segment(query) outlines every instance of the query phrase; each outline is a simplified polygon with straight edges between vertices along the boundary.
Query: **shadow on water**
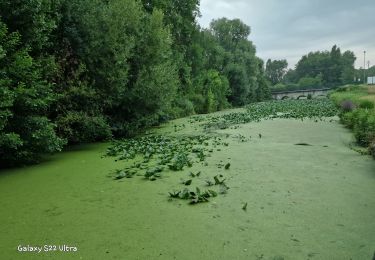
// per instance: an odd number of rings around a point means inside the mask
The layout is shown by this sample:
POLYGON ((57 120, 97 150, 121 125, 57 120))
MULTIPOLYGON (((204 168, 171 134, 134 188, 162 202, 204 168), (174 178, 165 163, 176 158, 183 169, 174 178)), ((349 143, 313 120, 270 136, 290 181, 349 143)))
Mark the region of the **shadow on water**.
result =
POLYGON ((19 166, 15 166, 7 168, 0 168, 0 177, 7 176, 13 174, 21 174, 25 172, 22 170, 31 170, 35 168, 46 166, 53 164, 57 164, 62 161, 67 159, 63 154, 69 154, 73 158, 75 153, 86 152, 91 150, 96 151, 101 148, 103 151, 103 156, 106 148, 109 144, 109 142, 98 142, 96 143, 90 143, 75 145, 71 145, 64 148, 63 151, 53 154, 44 155, 37 163, 33 164, 19 166))

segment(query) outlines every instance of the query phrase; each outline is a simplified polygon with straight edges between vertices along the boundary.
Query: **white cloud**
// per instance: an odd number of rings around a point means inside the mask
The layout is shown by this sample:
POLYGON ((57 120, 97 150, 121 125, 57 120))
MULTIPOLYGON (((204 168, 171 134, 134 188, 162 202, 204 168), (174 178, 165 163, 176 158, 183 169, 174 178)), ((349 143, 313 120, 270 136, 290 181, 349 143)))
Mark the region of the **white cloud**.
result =
POLYGON ((208 27, 211 20, 223 17, 232 18, 239 18, 251 27, 252 31, 250 38, 257 47, 258 56, 264 59, 287 59, 292 68, 301 56, 311 51, 328 50, 336 43, 343 51, 350 49, 358 56, 356 67, 363 66, 363 50, 367 51, 370 62, 375 66, 375 31, 373 27, 375 23, 375 0, 360 0, 356 1, 350 0, 290 0, 286 1, 274 0, 234 0, 230 1, 218 0, 201 0, 201 12, 202 16, 199 21, 203 27, 208 27))

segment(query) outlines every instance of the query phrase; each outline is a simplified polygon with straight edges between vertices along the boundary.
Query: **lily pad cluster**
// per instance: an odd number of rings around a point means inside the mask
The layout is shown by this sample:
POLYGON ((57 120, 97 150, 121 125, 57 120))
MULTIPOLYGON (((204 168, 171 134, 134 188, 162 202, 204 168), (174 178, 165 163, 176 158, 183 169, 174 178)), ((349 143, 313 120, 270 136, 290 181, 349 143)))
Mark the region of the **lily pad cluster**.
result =
POLYGON ((265 119, 283 118, 292 119, 301 119, 308 118, 318 120, 323 120, 323 118, 336 116, 339 112, 333 102, 327 99, 318 99, 316 100, 294 100, 272 101, 256 103, 248 105, 245 112, 235 112, 217 116, 207 117, 207 121, 204 125, 204 129, 226 129, 233 125, 243 124, 253 122, 258 122, 265 119))
MULTIPOLYGON (((213 181, 211 180, 206 180, 206 186, 210 187, 212 188, 202 192, 197 186, 194 191, 191 191, 187 188, 182 189, 184 190, 169 192, 170 199, 190 200, 190 204, 196 204, 206 202, 208 202, 210 197, 216 197, 220 194, 226 194, 229 189, 225 182, 224 175, 217 175, 213 177, 213 181), (213 186, 219 187, 218 191, 213 190, 213 186)), ((193 180, 191 179, 186 181, 182 180, 181 184, 186 186, 190 186, 193 180)), ((200 175, 201 171, 196 174, 189 173, 194 178, 200 175)))
POLYGON ((208 202, 210 197, 217 197, 218 193, 212 190, 201 191, 197 186, 195 191, 190 191, 190 190, 186 188, 181 191, 178 191, 170 192, 169 195, 172 198, 176 198, 184 200, 190 200, 190 204, 196 204, 204 202, 208 202))
POLYGON ((144 137, 115 141, 107 150, 106 156, 116 157, 118 161, 134 161, 133 165, 124 169, 116 170, 114 175, 116 180, 133 177, 136 173, 141 174, 143 171, 143 176, 148 179, 154 181, 161 177, 163 172, 167 169, 174 171, 181 171, 186 167, 192 167, 195 162, 204 162, 207 156, 215 150, 212 149, 221 146, 225 146, 228 144, 223 141, 221 137, 217 136, 198 135, 194 136, 182 136, 178 137, 172 136, 167 136, 153 135, 144 137))

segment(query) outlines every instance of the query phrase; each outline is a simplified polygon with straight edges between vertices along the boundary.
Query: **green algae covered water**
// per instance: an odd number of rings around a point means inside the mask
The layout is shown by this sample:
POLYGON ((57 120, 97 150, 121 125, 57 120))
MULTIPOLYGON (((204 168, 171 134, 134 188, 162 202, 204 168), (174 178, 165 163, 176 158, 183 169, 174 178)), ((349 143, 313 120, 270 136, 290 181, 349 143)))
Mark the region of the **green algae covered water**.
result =
MULTIPOLYGON (((320 122, 276 119, 215 131, 227 136, 228 145, 207 159, 208 165, 195 164, 193 168, 180 172, 167 172, 159 180, 152 182, 140 177, 115 181, 107 175, 112 171, 124 166, 124 162, 115 162, 114 158, 102 157, 109 144, 96 144, 77 147, 56 155, 40 165, 0 172, 0 259, 271 259, 360 259, 371 259, 375 249, 375 162, 369 157, 360 155, 348 148, 353 136, 334 120, 320 122), (185 201, 168 199, 168 191, 181 188, 180 179, 186 177, 189 171, 199 171, 203 174, 193 182, 204 183, 205 178, 224 173, 230 188, 227 194, 212 198, 210 202, 192 206, 185 201), (217 167, 219 162, 231 162, 231 168, 226 171, 217 167), (44 248, 41 252, 21 252, 28 246, 44 248), (236 135, 248 138, 246 142, 240 142, 236 135), (298 143, 310 144, 297 146, 298 143), (247 203, 246 211, 242 207, 247 203)), ((199 127, 189 124, 187 119, 179 119, 155 131, 166 134, 184 134, 200 131, 199 127), (185 124, 189 127, 173 132, 173 124, 185 124)))

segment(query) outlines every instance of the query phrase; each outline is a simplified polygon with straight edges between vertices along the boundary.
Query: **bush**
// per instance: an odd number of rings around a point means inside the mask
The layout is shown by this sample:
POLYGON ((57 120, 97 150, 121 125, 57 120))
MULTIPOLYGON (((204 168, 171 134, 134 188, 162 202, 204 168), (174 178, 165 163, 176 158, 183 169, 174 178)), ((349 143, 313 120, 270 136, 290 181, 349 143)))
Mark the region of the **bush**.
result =
POLYGON ((360 108, 365 109, 374 109, 374 103, 369 100, 361 100, 359 106, 360 108))
POLYGON ((341 103, 341 108, 344 113, 350 112, 354 110, 356 106, 355 105, 351 100, 346 100, 341 103))
POLYGON ((343 124, 347 127, 351 129, 354 127, 354 119, 353 112, 349 112, 341 114, 340 119, 343 124))
POLYGON ((58 126, 57 128, 58 134, 62 137, 66 138, 70 144, 84 143, 105 140, 111 138, 111 130, 108 124, 105 119, 101 116, 90 116, 83 112, 79 112, 69 111, 65 116, 61 116, 57 118, 56 122, 58 126))
POLYGON ((176 103, 172 112, 174 117, 183 117, 191 115, 195 113, 194 106, 192 102, 189 99, 185 98, 179 98, 175 101, 176 103))
POLYGON ((354 134, 356 139, 359 144, 365 146, 369 146, 372 140, 374 140, 375 136, 375 113, 372 111, 365 109, 359 109, 357 110, 356 110, 353 116, 354 124, 354 134))
POLYGON ((201 114, 205 113, 205 99, 202 94, 194 94, 196 95, 191 95, 189 98, 193 104, 195 112, 199 114, 201 114))
POLYGON ((17 33, 8 33, 6 26, 0 20, 0 131, 0 167, 12 166, 36 162, 45 154, 61 151, 64 141, 56 136, 54 129, 55 125, 50 122, 47 117, 47 112, 51 103, 55 97, 52 91, 52 85, 43 80, 40 65, 29 54, 28 49, 22 47, 20 42, 21 36, 17 33))

